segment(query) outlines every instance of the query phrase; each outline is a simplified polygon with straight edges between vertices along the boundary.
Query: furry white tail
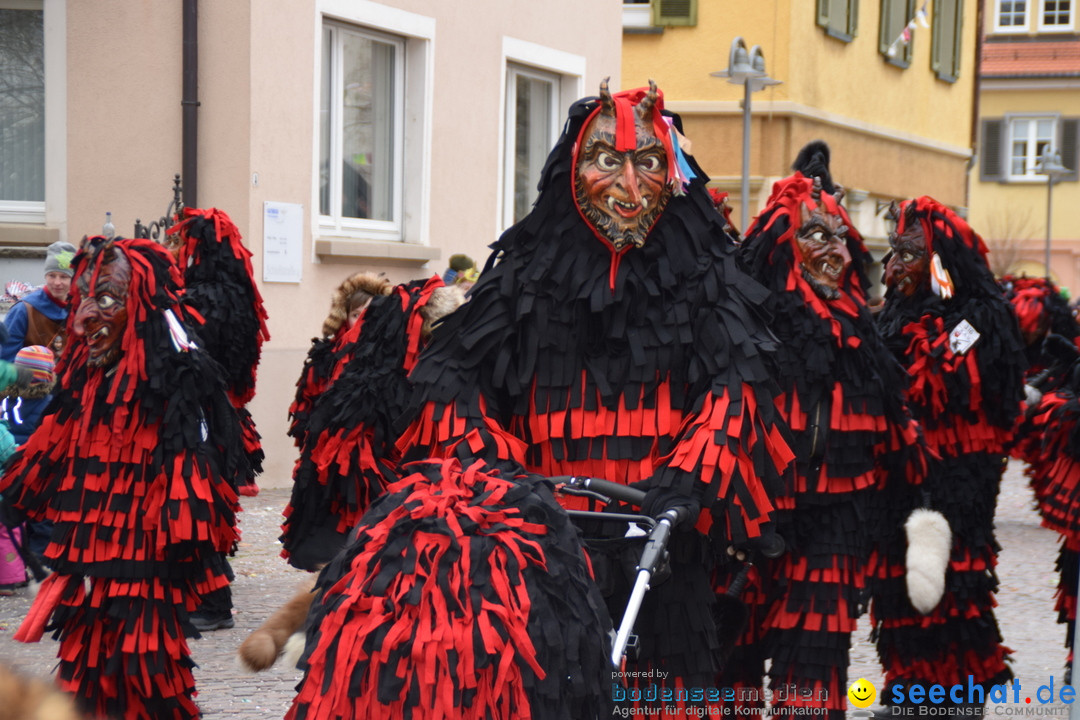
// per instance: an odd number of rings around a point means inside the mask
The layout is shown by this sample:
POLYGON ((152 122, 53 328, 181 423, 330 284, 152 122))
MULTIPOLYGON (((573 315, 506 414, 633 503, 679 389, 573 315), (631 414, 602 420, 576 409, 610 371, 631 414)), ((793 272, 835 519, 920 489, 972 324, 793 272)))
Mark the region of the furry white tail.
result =
POLYGON ((922 614, 930 613, 940 601, 944 591, 946 574, 950 557, 952 541, 951 531, 947 520, 940 512, 924 508, 913 510, 905 523, 907 542, 906 565, 906 581, 908 596, 913 606, 922 614))

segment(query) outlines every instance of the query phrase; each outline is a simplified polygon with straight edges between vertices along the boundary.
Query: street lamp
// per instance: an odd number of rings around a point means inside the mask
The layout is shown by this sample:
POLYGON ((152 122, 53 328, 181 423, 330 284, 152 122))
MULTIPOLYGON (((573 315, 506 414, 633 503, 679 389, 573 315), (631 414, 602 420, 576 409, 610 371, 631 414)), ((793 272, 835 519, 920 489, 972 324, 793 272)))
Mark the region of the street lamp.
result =
POLYGON ((1051 151, 1048 145, 1044 150, 1036 166, 1036 173, 1047 176, 1047 209, 1045 255, 1045 270, 1048 284, 1050 280, 1051 238, 1052 204, 1053 186, 1071 172, 1071 171, 1062 164, 1059 151, 1051 151))
POLYGON ((741 195, 742 203, 740 232, 745 233, 748 227, 749 199, 749 179, 751 116, 751 94, 768 86, 780 84, 782 82, 768 76, 765 69, 765 61, 760 46, 755 44, 749 51, 742 37, 736 37, 731 44, 728 67, 724 70, 710 73, 711 76, 727 78, 729 83, 744 86, 743 115, 742 160, 741 195))

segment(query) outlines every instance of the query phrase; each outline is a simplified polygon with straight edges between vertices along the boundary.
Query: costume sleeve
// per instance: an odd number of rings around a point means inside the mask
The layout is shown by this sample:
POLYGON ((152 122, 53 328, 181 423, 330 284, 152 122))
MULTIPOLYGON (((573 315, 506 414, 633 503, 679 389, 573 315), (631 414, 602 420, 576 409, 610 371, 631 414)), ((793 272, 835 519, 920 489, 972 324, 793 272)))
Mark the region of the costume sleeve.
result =
POLYGON ((21 301, 13 306, 6 315, 4 322, 7 332, 7 336, 0 345, 0 359, 10 362, 13 362, 18 351, 22 347, 27 329, 27 313, 25 303, 21 301))
POLYGON ((699 409, 684 422, 672 450, 665 458, 652 479, 652 485, 674 488, 685 494, 693 494, 714 507, 713 518, 723 523, 722 532, 735 543, 761 536, 790 492, 785 473, 794 457, 777 413, 771 402, 761 405, 752 385, 713 387, 701 401, 699 409))

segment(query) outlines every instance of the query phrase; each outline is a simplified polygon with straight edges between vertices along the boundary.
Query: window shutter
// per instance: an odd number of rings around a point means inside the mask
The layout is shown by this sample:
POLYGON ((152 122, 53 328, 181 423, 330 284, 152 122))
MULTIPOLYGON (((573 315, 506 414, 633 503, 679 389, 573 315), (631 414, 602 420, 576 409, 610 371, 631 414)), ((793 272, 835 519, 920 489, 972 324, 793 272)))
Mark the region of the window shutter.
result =
POLYGON ((848 7, 848 14, 847 33, 853 38, 857 35, 859 7, 859 0, 846 0, 848 7))
POLYGON ((1061 154, 1062 164, 1070 170, 1070 174, 1064 176, 1061 180, 1070 181, 1077 181, 1080 177, 1080 142, 1078 142, 1078 131, 1080 131, 1080 118, 1062 118, 1061 123, 1061 154))
POLYGON ((980 180, 985 182, 1004 181, 1005 177, 1005 169, 1003 165, 1003 133, 1005 126, 1004 120, 1000 118, 982 119, 980 146, 980 180))
POLYGON ((933 5, 931 69, 936 73, 939 79, 954 82, 959 74, 962 30, 962 0, 935 0, 933 5))
POLYGON ((915 8, 915 0, 881 0, 879 42, 879 51, 888 63, 904 68, 909 67, 913 52, 914 36, 911 42, 898 46, 896 55, 889 57, 888 52, 893 42, 897 40, 908 22, 914 16, 915 8))
POLYGON ((829 23, 829 5, 831 0, 817 0, 817 24, 823 27, 827 27, 829 23))
POLYGON ((952 60, 951 79, 955 80, 959 78, 961 67, 962 51, 964 3, 963 0, 955 0, 955 16, 954 33, 952 53, 952 60))
POLYGON ((653 20, 653 26, 696 26, 698 0, 652 0, 653 20))

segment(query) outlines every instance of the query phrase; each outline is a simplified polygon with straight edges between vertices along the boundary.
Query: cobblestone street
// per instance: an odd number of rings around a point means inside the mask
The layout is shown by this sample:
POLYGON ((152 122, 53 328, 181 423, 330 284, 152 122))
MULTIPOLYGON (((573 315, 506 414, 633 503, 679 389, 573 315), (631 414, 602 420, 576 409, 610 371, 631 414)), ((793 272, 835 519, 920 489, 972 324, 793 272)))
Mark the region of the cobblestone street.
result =
MULTIPOLYGON (((209 633, 191 643, 197 669, 198 701, 207 720, 230 718, 247 720, 283 718, 301 674, 294 669, 280 668, 254 676, 241 671, 235 660, 235 650, 244 637, 289 595, 306 574, 289 568, 279 556, 278 536, 282 510, 288 498, 288 489, 264 489, 256 498, 243 498, 244 511, 241 515, 243 541, 233 563, 237 578, 234 586, 235 628, 209 633)), ((1066 651, 1063 646, 1064 628, 1056 623, 1053 607, 1056 578, 1054 567, 1057 551, 1057 535, 1040 527, 1026 483, 1015 462, 1006 475, 998 505, 997 536, 1003 548, 999 569, 1001 584, 998 614, 1006 644, 1014 650, 1013 669, 1021 684, 1020 705, 991 707, 991 716, 1036 710, 1035 689, 1054 680, 1055 695, 1061 688, 1066 651), (1032 706, 1024 704, 1025 697, 1032 697, 1032 706)), ((12 636, 30 603, 22 590, 15 597, 0 597, 0 658, 28 674, 47 676, 55 667, 56 643, 49 638, 33 645, 14 642, 12 636)), ((864 677, 880 688, 881 673, 864 628, 859 630, 853 650, 849 678, 864 677)), ((1056 704, 1039 708, 1061 718, 1068 714, 1067 705, 1056 704)), ((851 718, 867 714, 850 711, 851 718)))

